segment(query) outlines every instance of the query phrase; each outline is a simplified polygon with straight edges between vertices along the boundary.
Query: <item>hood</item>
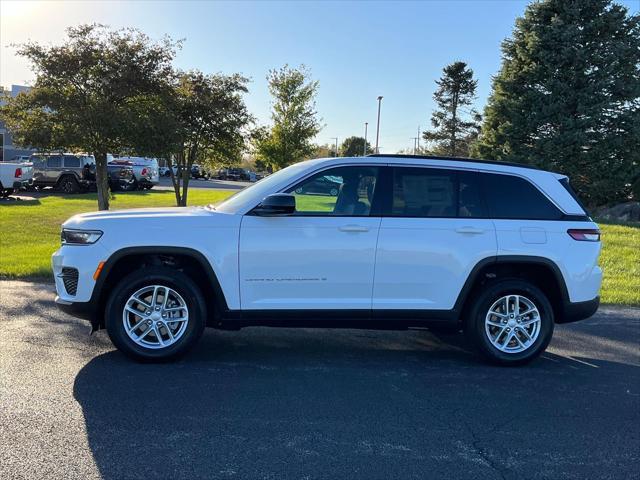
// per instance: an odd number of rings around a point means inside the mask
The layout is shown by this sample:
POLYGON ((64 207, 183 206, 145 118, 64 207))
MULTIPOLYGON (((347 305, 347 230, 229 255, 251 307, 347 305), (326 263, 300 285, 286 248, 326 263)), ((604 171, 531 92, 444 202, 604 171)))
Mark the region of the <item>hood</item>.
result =
POLYGON ((92 212, 75 215, 62 224, 66 228, 91 229, 98 229, 116 222, 123 225, 137 226, 142 223, 149 224, 156 224, 159 222, 178 222, 182 219, 188 219, 204 217, 209 217, 216 213, 204 207, 170 207, 168 208, 149 208, 125 210, 92 212))

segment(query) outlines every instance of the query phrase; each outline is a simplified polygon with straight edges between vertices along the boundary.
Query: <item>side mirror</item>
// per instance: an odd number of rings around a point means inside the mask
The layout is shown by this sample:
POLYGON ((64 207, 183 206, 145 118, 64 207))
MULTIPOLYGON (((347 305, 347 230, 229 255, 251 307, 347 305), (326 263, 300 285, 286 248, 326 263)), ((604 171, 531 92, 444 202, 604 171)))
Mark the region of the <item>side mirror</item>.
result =
POLYGON ((295 195, 284 193, 277 193, 266 196, 259 205, 252 210, 252 214, 260 216, 281 216, 290 215, 295 212, 295 195))

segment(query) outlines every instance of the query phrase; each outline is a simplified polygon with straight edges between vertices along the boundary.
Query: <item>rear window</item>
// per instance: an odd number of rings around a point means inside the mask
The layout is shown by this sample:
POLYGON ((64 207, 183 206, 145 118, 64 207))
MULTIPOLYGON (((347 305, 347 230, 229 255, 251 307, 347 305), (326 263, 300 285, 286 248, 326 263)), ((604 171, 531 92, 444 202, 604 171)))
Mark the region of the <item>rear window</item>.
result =
POLYGON ((558 220, 563 216, 562 212, 541 192, 535 186, 525 179, 511 175, 493 174, 482 174, 484 194, 490 217, 498 219, 521 219, 544 220, 558 220))

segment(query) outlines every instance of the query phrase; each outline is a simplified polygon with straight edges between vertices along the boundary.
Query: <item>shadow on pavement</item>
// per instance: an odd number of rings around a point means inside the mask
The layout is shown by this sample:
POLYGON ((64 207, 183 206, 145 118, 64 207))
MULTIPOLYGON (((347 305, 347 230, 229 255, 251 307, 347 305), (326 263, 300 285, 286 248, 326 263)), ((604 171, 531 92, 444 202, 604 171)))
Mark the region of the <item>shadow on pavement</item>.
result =
POLYGON ((462 348, 459 336, 436 337, 427 331, 393 332, 270 329, 256 328, 235 332, 207 332, 195 352, 178 363, 154 365, 133 363, 115 350, 94 358, 76 375, 73 395, 83 409, 90 448, 103 478, 380 478, 559 478, 563 476, 627 478, 637 474, 639 409, 638 366, 550 354, 524 368, 501 368, 484 365, 462 348))

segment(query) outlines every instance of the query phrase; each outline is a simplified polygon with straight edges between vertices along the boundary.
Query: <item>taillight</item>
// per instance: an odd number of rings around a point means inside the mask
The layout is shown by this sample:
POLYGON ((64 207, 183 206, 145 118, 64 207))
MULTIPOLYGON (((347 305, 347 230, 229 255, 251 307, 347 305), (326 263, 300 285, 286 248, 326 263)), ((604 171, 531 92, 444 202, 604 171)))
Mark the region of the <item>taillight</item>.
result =
POLYGON ((17 168, 15 171, 15 178, 20 178, 22 175, 22 170, 21 168, 17 168))
POLYGON ((141 172, 141 175, 147 175, 147 168, 143 168, 141 172))
POLYGON ((570 229, 566 232, 575 240, 580 241, 585 241, 596 242, 600 241, 600 231, 597 229, 570 229))

